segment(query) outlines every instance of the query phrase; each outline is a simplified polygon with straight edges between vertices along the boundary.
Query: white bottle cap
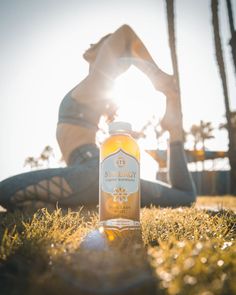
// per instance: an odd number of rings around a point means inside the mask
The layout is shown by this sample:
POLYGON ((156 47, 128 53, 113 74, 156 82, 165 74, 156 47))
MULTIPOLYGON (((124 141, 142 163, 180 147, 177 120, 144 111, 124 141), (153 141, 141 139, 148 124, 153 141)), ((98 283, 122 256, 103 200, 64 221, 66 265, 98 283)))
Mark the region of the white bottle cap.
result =
POLYGON ((132 131, 132 127, 130 123, 126 122, 118 121, 114 121, 109 124, 109 133, 126 132, 130 132, 132 131))

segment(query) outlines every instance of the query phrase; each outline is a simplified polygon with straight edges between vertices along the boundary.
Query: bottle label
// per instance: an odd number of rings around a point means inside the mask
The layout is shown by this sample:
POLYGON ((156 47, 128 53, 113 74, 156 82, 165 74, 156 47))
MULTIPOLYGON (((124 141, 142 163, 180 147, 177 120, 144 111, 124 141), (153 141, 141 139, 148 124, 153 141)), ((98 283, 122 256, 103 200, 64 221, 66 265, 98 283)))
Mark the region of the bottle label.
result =
POLYGON ((130 155, 121 149, 110 155, 101 162, 100 169, 100 186, 101 190, 100 201, 100 214, 102 219, 107 219, 117 217, 136 220, 139 218, 139 163, 136 158, 130 155))

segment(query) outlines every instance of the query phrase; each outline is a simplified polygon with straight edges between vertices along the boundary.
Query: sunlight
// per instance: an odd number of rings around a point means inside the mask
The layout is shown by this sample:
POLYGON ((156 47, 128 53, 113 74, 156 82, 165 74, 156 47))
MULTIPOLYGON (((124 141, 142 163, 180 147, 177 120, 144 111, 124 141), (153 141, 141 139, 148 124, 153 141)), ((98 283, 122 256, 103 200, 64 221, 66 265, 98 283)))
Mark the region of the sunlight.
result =
MULTIPOLYGON (((145 75, 133 67, 131 67, 128 71, 117 79, 113 92, 113 96, 116 103, 118 105, 117 120, 127 121, 132 124, 133 130, 140 131, 145 124, 150 120, 155 124, 159 122, 164 114, 165 108, 165 99, 164 95, 154 89, 150 81, 146 77, 145 75)), ((141 150, 141 178, 151 180, 156 179, 156 173, 158 169, 158 163, 148 154, 143 150, 148 149, 157 149, 157 144, 155 135, 151 127, 147 129, 147 130, 145 139, 139 139, 139 143, 141 150)))
MULTIPOLYGON (((113 96, 115 101, 118 106, 117 120, 127 121, 131 123, 135 131, 140 131, 145 124, 151 119, 155 124, 161 119, 164 114, 165 108, 165 99, 164 95, 159 92, 155 90, 151 83, 146 77, 145 75, 133 67, 131 67, 127 72, 119 77, 116 81, 113 92, 113 96)), ((145 141, 145 148, 151 148, 156 147, 155 135, 149 132, 145 141)))

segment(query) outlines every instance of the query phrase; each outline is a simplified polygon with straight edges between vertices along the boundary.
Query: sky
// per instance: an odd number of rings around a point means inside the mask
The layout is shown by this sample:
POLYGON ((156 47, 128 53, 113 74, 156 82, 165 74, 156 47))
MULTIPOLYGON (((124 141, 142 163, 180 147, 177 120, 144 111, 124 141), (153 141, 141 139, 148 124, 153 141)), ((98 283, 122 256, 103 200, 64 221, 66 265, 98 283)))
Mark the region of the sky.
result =
MULTIPOLYGON (((85 1, 75 0, 0 0, 0 36, 1 40, 0 69, 1 78, 0 85, 0 132, 1 136, 0 155, 0 180, 27 170, 23 167, 25 158, 29 156, 38 156, 45 146, 49 145, 54 148, 56 159, 61 158, 55 135, 59 105, 65 94, 88 74, 88 64, 83 60, 82 55, 90 43, 94 43, 104 35, 115 30, 124 23, 129 24, 141 38, 157 63, 165 72, 172 73, 167 31, 165 4, 163 0, 122 0, 118 1, 102 0, 89 0, 85 1)), ((224 103, 221 84, 214 54, 214 46, 211 21, 210 1, 178 0, 175 4, 177 49, 178 53, 184 124, 186 131, 193 124, 197 124, 200 120, 209 121, 216 127, 224 120, 224 103)), ((154 113, 160 117, 164 114, 164 97, 155 91, 143 74, 132 68, 117 81, 116 93, 123 104, 123 116, 131 120, 135 128, 139 128, 144 121, 154 113), (129 111, 135 108, 135 112, 129 111)), ((219 1, 221 33, 227 74, 231 109, 236 110, 236 95, 235 78, 230 49, 228 43, 230 35, 225 1, 219 1)), ((228 141, 226 131, 215 131, 215 139, 207 143, 208 149, 216 149, 227 150, 228 141)), ((149 140, 147 148, 155 148, 155 141, 149 140)), ((234 17, 236 20, 236 3, 232 0, 234 17)))

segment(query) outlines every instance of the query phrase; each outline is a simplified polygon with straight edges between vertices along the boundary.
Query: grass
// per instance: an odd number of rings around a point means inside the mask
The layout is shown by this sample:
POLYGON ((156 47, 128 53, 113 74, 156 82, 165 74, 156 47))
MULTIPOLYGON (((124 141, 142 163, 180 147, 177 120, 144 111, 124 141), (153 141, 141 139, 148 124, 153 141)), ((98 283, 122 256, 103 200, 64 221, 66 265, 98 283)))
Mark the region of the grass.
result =
POLYGON ((96 212, 88 212, 84 210, 63 212, 59 208, 50 214, 46 209, 38 210, 35 214, 9 213, 1 213, 0 234, 1 238, 0 251, 0 294, 67 294, 182 294, 200 294, 204 295, 221 294, 236 294, 236 246, 235 242, 236 230, 236 216, 235 211, 229 209, 236 207, 236 199, 228 196, 223 198, 202 197, 198 199, 196 205, 190 208, 162 209, 154 207, 142 209, 141 218, 141 232, 124 233, 115 236, 112 232, 93 231, 98 228, 98 217, 96 212), (198 209, 214 206, 221 210, 211 211, 207 209, 198 209))

